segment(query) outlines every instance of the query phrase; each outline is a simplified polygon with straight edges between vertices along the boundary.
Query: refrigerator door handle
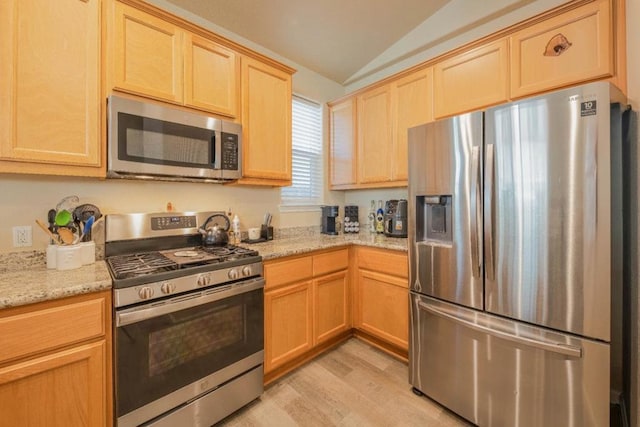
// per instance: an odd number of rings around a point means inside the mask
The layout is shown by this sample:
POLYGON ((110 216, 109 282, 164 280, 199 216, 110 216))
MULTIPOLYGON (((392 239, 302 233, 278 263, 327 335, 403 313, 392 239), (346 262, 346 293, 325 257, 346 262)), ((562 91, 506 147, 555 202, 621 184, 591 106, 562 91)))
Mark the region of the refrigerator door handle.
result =
POLYGON ((485 267, 488 280, 494 280, 495 276, 494 271, 493 236, 493 219, 494 177, 495 157, 494 144, 488 144, 486 147, 486 165, 484 209, 485 209, 484 222, 484 237, 486 245, 485 250, 485 267))
POLYGON ((471 173, 472 185, 472 190, 470 196, 470 209, 473 216, 470 222, 470 237, 471 255, 472 273, 474 278, 480 278, 481 273, 479 256, 480 252, 479 247, 480 242, 478 230, 481 216, 481 204, 479 203, 480 195, 480 154, 478 146, 473 146, 471 154, 471 165, 472 169, 471 173))
POLYGON ((462 319, 425 303, 419 300, 418 306, 422 309, 438 316, 460 324, 470 329, 501 339, 539 349, 564 355, 575 358, 582 358, 582 348, 555 342, 541 341, 500 331, 462 319))

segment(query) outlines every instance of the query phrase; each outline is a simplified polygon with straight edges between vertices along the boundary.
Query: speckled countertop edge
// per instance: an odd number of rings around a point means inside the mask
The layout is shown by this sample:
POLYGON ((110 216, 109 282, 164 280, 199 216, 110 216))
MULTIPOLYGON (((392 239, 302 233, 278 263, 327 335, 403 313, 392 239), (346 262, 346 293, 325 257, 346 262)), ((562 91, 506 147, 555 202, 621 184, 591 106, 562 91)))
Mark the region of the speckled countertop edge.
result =
POLYGON ((367 246, 406 252, 408 249, 407 238, 395 238, 377 234, 360 233, 362 234, 343 234, 334 236, 319 234, 307 236, 276 239, 266 242, 251 244, 243 244, 241 245, 247 247, 257 250, 265 261, 278 258, 302 254, 325 249, 353 245, 367 246))
MULTIPOLYGON (((45 268, 43 253, 36 251, 0 255, 0 309, 24 305, 104 290, 111 289, 112 282, 106 263, 102 261, 73 270, 60 271, 45 268)), ((257 250, 265 261, 278 258, 302 254, 325 249, 357 245, 402 251, 407 251, 407 239, 386 237, 382 235, 365 233, 357 234, 326 235, 315 232, 303 233, 297 232, 267 242, 241 245, 257 250)))
POLYGON ((95 264, 87 265, 77 269, 60 271, 46 268, 44 265, 16 271, 3 272, 0 276, 0 309, 24 305, 63 298, 71 296, 111 289, 112 281, 106 263, 98 260, 95 264))

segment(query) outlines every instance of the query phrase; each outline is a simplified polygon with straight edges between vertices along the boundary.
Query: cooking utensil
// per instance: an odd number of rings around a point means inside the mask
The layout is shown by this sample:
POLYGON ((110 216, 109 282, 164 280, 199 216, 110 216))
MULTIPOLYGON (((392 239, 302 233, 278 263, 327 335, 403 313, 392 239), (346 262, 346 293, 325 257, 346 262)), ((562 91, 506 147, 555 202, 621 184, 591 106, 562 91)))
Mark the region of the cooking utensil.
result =
POLYGON ((49 229, 51 231, 53 231, 54 224, 55 222, 56 210, 54 209, 50 209, 48 212, 47 216, 49 229))
POLYGON ((75 241, 75 236, 73 232, 70 228, 64 227, 60 227, 58 230, 58 234, 63 243, 68 245, 73 244, 76 240, 75 241))
POLYGON ((74 221, 79 221, 86 222, 92 215, 95 220, 101 219, 102 215, 99 208, 92 204, 83 204, 76 207, 73 211, 73 217, 74 221))
POLYGON ((60 244, 60 240, 59 240, 58 236, 54 235, 40 220, 36 219, 35 221, 37 224, 50 238, 53 241, 57 244, 60 244))
POLYGON ((75 244, 81 241, 90 240, 90 234, 92 226, 94 222, 94 218, 95 217, 91 216, 84 225, 84 227, 82 231, 78 236, 79 237, 75 238, 73 244, 75 244))
POLYGON ((72 213, 67 210, 64 209, 62 210, 57 211, 55 218, 55 224, 60 227, 64 227, 66 226, 71 222, 72 218, 72 213))
POLYGON ((73 196, 68 196, 63 198, 56 206, 56 211, 58 212, 62 210, 66 210, 71 211, 78 205, 79 201, 79 200, 78 196, 72 195, 73 196))
POLYGON ((223 214, 214 214, 209 217, 198 231, 203 235, 203 246, 222 246, 227 244, 229 240, 227 233, 230 227, 230 222, 228 217, 223 214), (207 228, 208 223, 215 218, 222 218, 224 221, 224 227, 222 227, 216 223, 210 228, 207 228))

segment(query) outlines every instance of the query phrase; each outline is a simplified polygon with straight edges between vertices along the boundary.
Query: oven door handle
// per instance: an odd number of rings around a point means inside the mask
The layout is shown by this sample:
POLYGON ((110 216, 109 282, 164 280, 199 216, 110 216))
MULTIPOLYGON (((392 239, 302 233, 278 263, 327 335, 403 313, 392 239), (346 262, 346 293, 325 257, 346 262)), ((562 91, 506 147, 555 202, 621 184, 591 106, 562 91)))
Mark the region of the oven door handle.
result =
POLYGON ((163 301, 152 303, 139 307, 124 310, 115 314, 115 319, 116 327, 119 327, 139 322, 155 317, 172 313, 186 309, 213 302, 259 289, 264 288, 265 282, 264 278, 258 278, 249 280, 210 289, 191 294, 180 296, 163 301))

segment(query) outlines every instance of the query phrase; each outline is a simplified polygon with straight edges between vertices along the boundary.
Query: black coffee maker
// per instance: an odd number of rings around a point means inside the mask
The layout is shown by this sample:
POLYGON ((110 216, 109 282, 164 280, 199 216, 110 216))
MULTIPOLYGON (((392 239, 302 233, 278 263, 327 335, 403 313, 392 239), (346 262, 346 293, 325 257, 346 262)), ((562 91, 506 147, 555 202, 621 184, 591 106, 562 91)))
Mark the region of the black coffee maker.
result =
POLYGON ((398 200, 389 200, 385 202, 384 225, 384 235, 391 237, 407 237, 407 200, 403 199, 398 200))
POLYGON ((339 207, 337 206, 321 206, 322 213, 321 226, 321 233, 325 234, 334 235, 338 234, 338 226, 337 222, 339 207))

